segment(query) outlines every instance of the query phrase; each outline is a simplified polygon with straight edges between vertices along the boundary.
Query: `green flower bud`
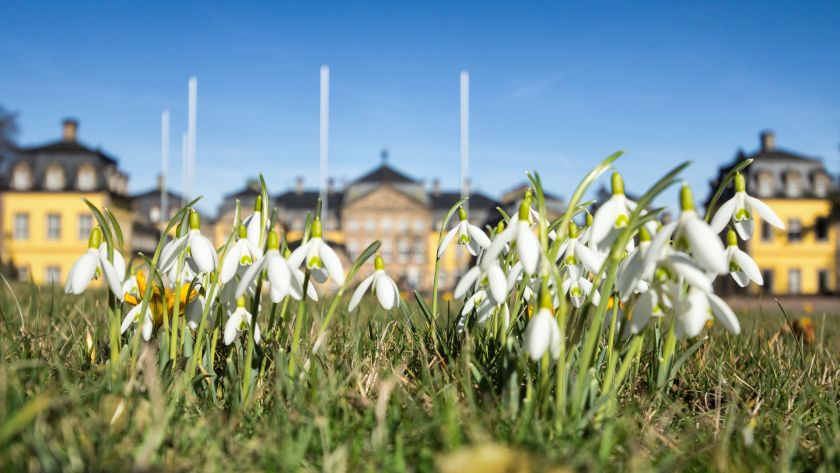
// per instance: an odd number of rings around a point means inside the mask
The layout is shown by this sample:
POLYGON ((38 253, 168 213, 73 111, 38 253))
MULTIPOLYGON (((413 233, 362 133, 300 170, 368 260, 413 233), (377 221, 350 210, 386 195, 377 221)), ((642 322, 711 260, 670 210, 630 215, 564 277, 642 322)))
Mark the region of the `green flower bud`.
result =
POLYGON ((102 232, 99 226, 95 226, 91 231, 89 237, 89 242, 88 247, 91 248, 98 249, 101 244, 102 240, 102 232))
POLYGON ((322 226, 321 222, 320 217, 316 217, 311 225, 311 230, 310 234, 311 238, 322 238, 322 226))
POLYGON ((380 254, 375 255, 374 264, 376 270, 383 270, 384 268, 384 261, 380 254))
POLYGON ((531 203, 530 190, 526 195, 526 197, 522 201, 519 208, 518 217, 520 221, 528 221, 530 216, 530 205, 531 203))
POLYGON ((238 235, 240 239, 247 238, 247 229, 240 221, 238 229, 238 235))
POLYGON ((624 184, 623 179, 618 172, 613 172, 611 177, 612 193, 614 195, 624 195, 625 191, 624 190, 624 184))
POLYGON ((730 228, 727 233, 727 246, 736 246, 738 245, 738 241, 736 232, 732 229, 730 228))
POLYGON ((255 200, 254 207, 254 211, 259 213, 262 209, 262 196, 258 195, 255 200))
POLYGON ((649 232, 645 226, 642 226, 639 231, 639 241, 642 242, 649 242, 652 240, 651 236, 649 232))
POLYGON ((745 192, 746 188, 745 179, 741 173, 737 172, 735 175, 734 180, 735 191, 738 192, 745 192))
POLYGON ((682 211, 691 211, 695 210, 694 200, 693 195, 692 189, 687 184, 683 184, 683 185, 680 191, 680 205, 682 211))
POLYGON ((237 300, 237 307, 242 308, 246 307, 245 306, 245 298, 244 296, 240 296, 237 300))
POLYGON ((279 240, 279 236, 275 230, 271 230, 268 234, 267 240, 267 244, 268 250, 278 250, 280 242, 279 240))
POLYGON ((196 230, 200 229, 200 217, 197 211, 191 208, 189 219, 189 226, 190 230, 196 230))
POLYGON ((578 236, 578 227, 575 222, 571 221, 569 222, 568 233, 570 238, 577 238, 578 236))
POLYGON ((459 211, 458 213, 460 222, 461 221, 466 221, 467 219, 467 214, 466 210, 462 207, 459 207, 459 211))

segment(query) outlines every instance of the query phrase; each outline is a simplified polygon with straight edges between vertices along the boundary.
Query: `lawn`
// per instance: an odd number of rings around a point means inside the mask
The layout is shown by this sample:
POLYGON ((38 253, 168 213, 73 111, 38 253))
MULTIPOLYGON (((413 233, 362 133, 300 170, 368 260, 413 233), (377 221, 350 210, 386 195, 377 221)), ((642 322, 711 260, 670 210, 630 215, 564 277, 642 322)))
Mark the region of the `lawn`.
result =
MULTIPOLYGON (((427 322, 413 299, 390 313, 367 301, 353 315, 339 309, 323 349, 308 357, 304 367, 290 376, 288 367, 295 316, 289 310, 255 352, 253 391, 244 402, 239 388, 238 344, 217 349, 212 371, 184 380, 184 358, 161 362, 153 344, 139 344, 136 369, 110 371, 107 328, 100 291, 76 297, 53 290, 21 285, 2 292, 0 344, 0 470, 124 471, 132 468, 150 471, 297 471, 483 471, 576 470, 695 471, 714 470, 835 471, 840 469, 840 387, 840 317, 811 314, 816 341, 809 345, 784 328, 788 322, 780 310, 739 315, 744 332, 736 337, 715 326, 704 339, 677 342, 677 356, 695 349, 661 389, 652 377, 656 353, 656 325, 647 328, 638 363, 633 365, 614 398, 615 406, 599 402, 597 385, 589 392, 592 399, 582 413, 557 412, 554 400, 526 360, 509 356, 500 344, 478 343, 486 334, 479 332, 457 336, 450 307, 442 307, 440 338, 432 337, 427 322)), ((308 305, 301 332, 304 346, 312 346, 324 315, 323 305, 308 305)), ((608 361, 596 355, 593 370, 602 370, 608 361)), ((786 314, 792 323, 802 314, 786 314)), ((126 348, 137 338, 124 337, 126 348)), ((260 321, 271 317, 265 307, 260 321)), ((622 354, 630 343, 620 342, 622 354)))

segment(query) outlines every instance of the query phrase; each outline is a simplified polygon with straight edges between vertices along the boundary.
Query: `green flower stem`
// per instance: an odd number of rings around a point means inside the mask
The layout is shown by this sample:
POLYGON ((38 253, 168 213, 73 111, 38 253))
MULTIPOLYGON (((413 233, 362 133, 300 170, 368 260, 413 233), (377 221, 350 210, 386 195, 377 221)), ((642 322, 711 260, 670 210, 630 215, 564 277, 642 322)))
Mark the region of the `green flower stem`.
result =
POLYGON ((288 372, 290 376, 294 375, 296 367, 296 363, 299 359, 300 353, 300 336, 304 314, 304 310, 307 298, 306 296, 310 280, 310 271, 307 269, 305 274, 303 283, 302 296, 298 306, 292 343, 292 352, 289 359, 288 372))

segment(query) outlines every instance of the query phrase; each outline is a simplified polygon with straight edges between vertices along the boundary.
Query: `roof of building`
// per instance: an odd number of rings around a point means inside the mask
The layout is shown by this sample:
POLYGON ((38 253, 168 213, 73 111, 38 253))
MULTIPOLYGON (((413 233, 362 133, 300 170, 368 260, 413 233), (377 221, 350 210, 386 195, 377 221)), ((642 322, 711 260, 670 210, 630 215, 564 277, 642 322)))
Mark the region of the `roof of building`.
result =
POLYGON ((97 156, 105 162, 109 164, 117 164, 117 160, 99 148, 92 148, 77 141, 72 141, 58 140, 39 145, 19 148, 19 152, 23 154, 49 154, 84 153, 97 156))
MULTIPOLYGON (((291 190, 277 195, 274 199, 279 206, 291 209, 309 209, 314 210, 320 195, 319 191, 315 190, 305 190, 301 191, 291 190)), ((343 198, 343 193, 335 191, 329 193, 327 203, 328 209, 334 209, 341 205, 343 198)))
MULTIPOLYGON (((153 188, 148 190, 133 194, 130 197, 131 200, 140 200, 148 198, 160 198, 161 192, 160 188, 153 188)), ((167 190, 167 196, 174 201, 181 201, 181 195, 171 190, 167 190)))
POLYGON ((382 164, 368 173, 353 181, 351 184, 368 183, 405 183, 420 184, 420 182, 395 169, 386 163, 382 163, 382 164))
MULTIPOLYGON (((440 192, 432 192, 429 194, 433 208, 437 210, 447 210, 461 199, 461 193, 454 191, 442 191, 440 192)), ((494 209, 500 205, 496 200, 480 192, 471 192, 468 204, 469 208, 482 209, 494 209)))

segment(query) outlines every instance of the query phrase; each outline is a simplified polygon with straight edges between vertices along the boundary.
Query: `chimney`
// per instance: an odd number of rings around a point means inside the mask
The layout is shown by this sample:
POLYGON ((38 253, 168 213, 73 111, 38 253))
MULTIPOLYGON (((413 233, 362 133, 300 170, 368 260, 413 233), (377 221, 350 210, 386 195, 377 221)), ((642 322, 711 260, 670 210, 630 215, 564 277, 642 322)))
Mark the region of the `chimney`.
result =
POLYGON ((76 142, 77 138, 77 132, 79 124, 78 120, 70 118, 65 118, 62 123, 62 133, 63 141, 68 142, 76 142))
POLYGON ((295 194, 300 195, 302 195, 304 191, 304 179, 302 176, 298 176, 295 180, 295 185, 294 190, 295 194))
POLYGON ((441 186, 440 179, 438 178, 434 178, 432 182, 432 194, 435 196, 439 196, 441 193, 441 186))
POLYGON ((772 151, 775 147, 775 133, 769 130, 765 131, 761 132, 760 137, 761 151, 765 152, 772 151))
POLYGON ((250 190, 256 191, 259 192, 261 191, 261 184, 259 179, 254 178, 250 178, 246 180, 246 187, 250 190))
POLYGON ((156 186, 157 190, 163 190, 164 181, 164 177, 162 174, 158 174, 157 177, 157 184, 156 186))
POLYGON ((335 179, 331 177, 327 179, 327 193, 330 194, 334 192, 335 190, 335 179))

